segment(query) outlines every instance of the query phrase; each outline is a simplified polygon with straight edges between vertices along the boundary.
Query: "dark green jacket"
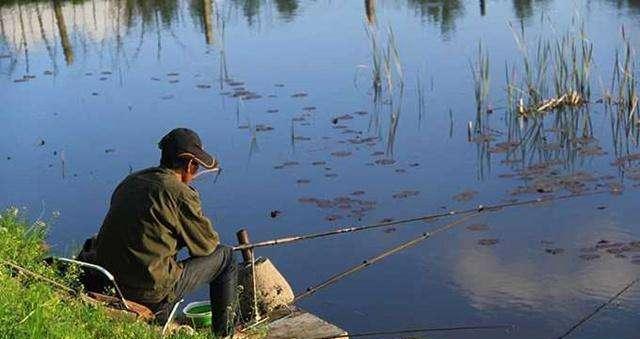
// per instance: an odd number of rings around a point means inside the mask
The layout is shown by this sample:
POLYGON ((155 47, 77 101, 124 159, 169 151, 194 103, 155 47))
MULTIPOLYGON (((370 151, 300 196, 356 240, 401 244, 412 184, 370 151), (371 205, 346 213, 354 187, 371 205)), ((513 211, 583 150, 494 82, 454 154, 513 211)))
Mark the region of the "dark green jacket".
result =
POLYGON ((113 194, 109 211, 106 216, 97 238, 97 263, 113 273, 125 296, 130 299, 144 303, 158 303, 166 297, 172 298, 172 290, 182 271, 182 267, 176 260, 176 253, 185 246, 191 256, 205 256, 211 254, 219 243, 218 234, 213 230, 210 220, 203 215, 199 195, 196 190, 177 179, 172 171, 161 167, 154 167, 131 174, 118 186, 113 194))

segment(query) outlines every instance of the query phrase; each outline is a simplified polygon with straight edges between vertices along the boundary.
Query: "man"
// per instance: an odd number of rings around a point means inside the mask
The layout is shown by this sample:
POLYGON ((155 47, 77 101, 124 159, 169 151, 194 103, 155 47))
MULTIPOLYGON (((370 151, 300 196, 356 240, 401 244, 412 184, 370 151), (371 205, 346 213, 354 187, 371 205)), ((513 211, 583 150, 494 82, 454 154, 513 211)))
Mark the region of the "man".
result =
POLYGON ((166 320, 175 302, 204 283, 208 283, 212 307, 212 331, 219 336, 226 336, 233 333, 236 298, 237 269, 231 248, 219 244, 218 234, 213 230, 210 220, 203 214, 198 192, 189 185, 201 165, 208 170, 216 169, 218 165, 216 160, 203 149, 200 139, 194 131, 178 127, 163 137, 159 144, 162 153, 159 167, 153 167, 131 174, 120 183, 113 194, 109 210, 97 237, 96 247, 97 263, 113 273, 126 298, 145 305, 155 312, 159 320, 166 320), (176 257, 179 250, 186 247, 191 257, 183 261, 177 261, 176 257))

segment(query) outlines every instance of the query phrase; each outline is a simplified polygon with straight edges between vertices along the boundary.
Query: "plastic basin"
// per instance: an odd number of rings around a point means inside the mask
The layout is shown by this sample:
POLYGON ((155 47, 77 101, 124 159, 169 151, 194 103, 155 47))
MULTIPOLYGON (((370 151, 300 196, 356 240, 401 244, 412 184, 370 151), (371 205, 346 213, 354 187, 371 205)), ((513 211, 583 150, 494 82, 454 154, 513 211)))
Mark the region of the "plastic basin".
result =
POLYGON ((183 314, 190 319, 193 326, 197 328, 211 326, 212 320, 212 315, 211 310, 210 301, 199 301, 189 303, 183 310, 183 314))

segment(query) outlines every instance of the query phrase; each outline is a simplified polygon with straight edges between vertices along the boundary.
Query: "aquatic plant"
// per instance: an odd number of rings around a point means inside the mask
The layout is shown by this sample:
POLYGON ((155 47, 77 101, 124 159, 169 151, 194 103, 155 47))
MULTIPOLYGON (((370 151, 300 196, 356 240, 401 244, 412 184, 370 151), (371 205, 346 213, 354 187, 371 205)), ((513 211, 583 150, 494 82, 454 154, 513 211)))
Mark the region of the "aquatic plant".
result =
MULTIPOLYGON (((523 24, 518 32, 511 23, 508 23, 522 57, 521 83, 516 83, 514 77, 507 76, 508 101, 510 105, 515 105, 519 114, 526 117, 567 106, 575 107, 585 104, 590 100, 591 92, 590 78, 593 50, 593 44, 588 40, 584 24, 580 27, 578 37, 569 30, 560 37, 547 38, 540 36, 537 41, 534 57, 530 57, 532 53, 529 48, 523 24), (550 91, 548 79, 552 79, 553 92, 550 91), (520 95, 515 102, 514 89, 520 95)), ((514 66, 513 71, 519 70, 514 66)), ((574 25, 577 20, 573 18, 574 25)))
POLYGON ((388 155, 392 155, 394 147, 404 93, 404 73, 401 60, 394 33, 392 28, 388 26, 387 33, 386 44, 381 43, 378 29, 373 25, 364 25, 370 42, 371 60, 371 76, 373 99, 375 110, 371 118, 374 125, 378 128, 379 111, 383 103, 389 105, 389 129, 387 135, 386 151, 388 155))
POLYGON ((418 118, 418 127, 420 127, 422 122, 423 116, 426 110, 426 100, 424 90, 421 79, 420 73, 419 71, 417 72, 416 83, 417 102, 418 118))
POLYGON ((638 84, 636 76, 637 61, 635 59, 635 52, 632 47, 630 40, 623 26, 621 30, 622 47, 615 52, 615 58, 610 89, 604 94, 603 101, 608 112, 610 111, 613 142, 616 155, 620 155, 623 153, 629 153, 629 142, 632 141, 636 146, 640 141, 640 119, 637 112, 639 99, 638 94, 638 84))
POLYGON ((487 100, 489 95, 490 85, 490 69, 489 56, 487 51, 483 49, 482 42, 478 42, 478 54, 475 64, 470 65, 473 77, 474 87, 474 91, 476 106, 476 122, 473 131, 476 134, 483 133, 483 128, 486 121, 486 115, 488 108, 487 100))

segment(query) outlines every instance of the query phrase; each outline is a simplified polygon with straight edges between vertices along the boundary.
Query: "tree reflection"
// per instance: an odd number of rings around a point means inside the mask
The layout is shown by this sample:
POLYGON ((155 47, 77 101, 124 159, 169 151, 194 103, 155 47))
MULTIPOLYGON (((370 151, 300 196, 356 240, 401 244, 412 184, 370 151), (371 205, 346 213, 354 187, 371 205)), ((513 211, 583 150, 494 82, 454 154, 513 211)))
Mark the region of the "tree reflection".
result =
POLYGON ((422 18, 439 25, 441 32, 445 37, 455 30, 456 25, 455 23, 464 13, 464 5, 462 1, 458 0, 407 0, 410 7, 414 8, 422 18))
POLYGON ((513 6, 516 17, 521 20, 526 20, 533 16, 535 10, 545 6, 551 1, 549 0, 513 0, 513 6))
POLYGON ((275 0, 277 10, 282 18, 288 21, 293 19, 297 13, 298 7, 298 0, 275 0))
MULTIPOLYGON (((627 9, 631 11, 636 15, 640 14, 640 1, 636 0, 605 0, 604 2, 614 7, 618 10, 627 9)), ((599 3, 603 0, 598 0, 599 3)), ((590 0, 591 3, 592 0, 590 0)))
MULTIPOLYGON (((265 6, 270 6, 272 2, 264 0, 233 0, 232 2, 236 7, 241 9, 244 16, 250 26, 254 25, 260 16, 261 12, 265 10, 265 6)), ((275 7, 280 17, 286 21, 290 21, 294 19, 297 13, 299 7, 298 0, 274 0, 275 7)))

